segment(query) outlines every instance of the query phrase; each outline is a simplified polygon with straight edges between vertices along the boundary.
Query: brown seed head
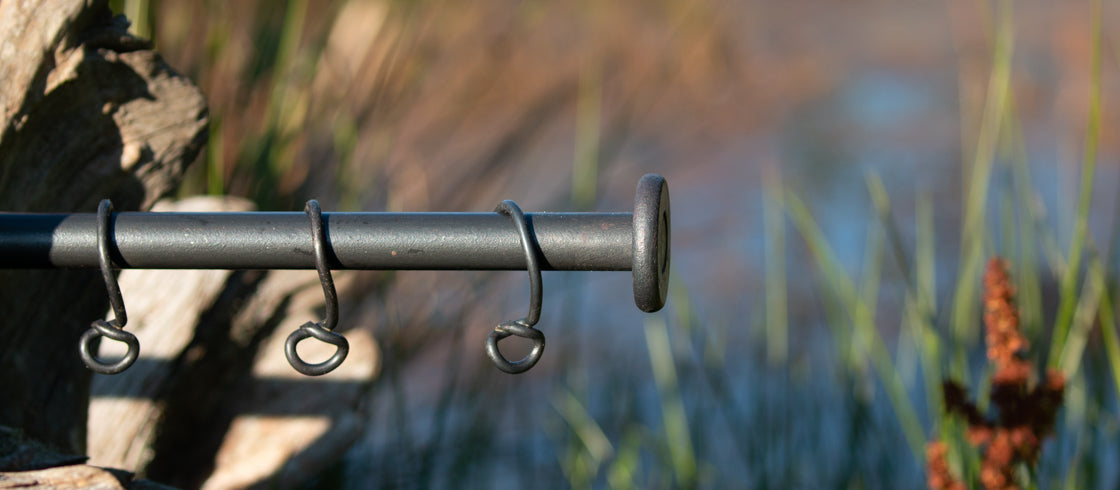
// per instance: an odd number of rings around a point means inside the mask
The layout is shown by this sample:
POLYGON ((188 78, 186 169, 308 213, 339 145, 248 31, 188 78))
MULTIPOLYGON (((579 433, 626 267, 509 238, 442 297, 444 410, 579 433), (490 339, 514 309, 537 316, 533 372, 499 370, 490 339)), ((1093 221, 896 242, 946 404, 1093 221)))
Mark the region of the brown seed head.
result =
POLYGON ((1065 380, 1064 375, 1059 371, 1052 368, 1047 370, 1047 377, 1044 390, 1048 392, 1056 393, 1060 395, 1064 390, 1065 380))
POLYGON ((1011 436, 1008 430, 1001 428, 996 430, 987 448, 981 470, 981 482, 987 490, 1008 490, 1017 488, 1013 482, 1013 458, 1015 454, 1011 436))
POLYGON ((984 321, 986 328, 986 342, 988 346, 988 357, 999 371, 1016 360, 1019 353, 1028 347, 1028 342, 1019 330, 1019 319, 1014 300, 1015 291, 1008 274, 1005 262, 997 256, 989 262, 984 278, 984 321))
MULTIPOLYGON (((1015 290, 1009 279, 1005 262, 997 257, 989 262, 984 278, 984 319, 988 358, 994 368, 990 395, 997 414, 993 417, 980 412, 963 386, 951 380, 943 381, 943 397, 946 412, 960 416, 967 421, 966 440, 983 454, 979 481, 985 489, 1017 489, 1014 468, 1019 463, 1036 465, 1041 448, 1041 440, 1050 433, 1063 399, 1065 380, 1060 372, 1048 370, 1044 381, 1031 387, 1033 365, 1023 357, 1029 344, 1020 330, 1019 319, 1014 299, 1015 290)), ((945 461, 948 446, 935 440, 927 449, 928 485, 932 488, 963 488, 963 484, 953 478, 945 461)))
POLYGON ((975 424, 969 426, 966 433, 966 437, 968 441, 972 446, 977 447, 984 445, 990 442, 994 434, 994 432, 992 428, 986 425, 975 424))
POLYGON ((946 459, 948 448, 947 444, 942 441, 934 440, 928 444, 926 449, 927 465, 927 485, 932 490, 966 490, 964 483, 956 479, 952 474, 946 459))
POLYGON ((992 381, 993 385, 1002 386, 1006 386, 1025 387, 1031 375, 1032 367, 1029 362, 1017 358, 1013 358, 1005 364, 999 367, 993 374, 992 381))

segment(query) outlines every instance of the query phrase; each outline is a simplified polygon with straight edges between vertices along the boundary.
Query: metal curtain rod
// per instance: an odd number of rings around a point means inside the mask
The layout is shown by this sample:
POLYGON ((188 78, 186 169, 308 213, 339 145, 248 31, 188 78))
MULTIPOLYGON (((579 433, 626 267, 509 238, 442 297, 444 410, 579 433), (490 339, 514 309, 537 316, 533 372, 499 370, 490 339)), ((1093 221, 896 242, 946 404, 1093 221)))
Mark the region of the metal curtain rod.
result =
MULTIPOLYGON (((233 212, 229 213, 119 212, 111 216, 109 252, 114 269, 316 269, 316 262, 305 212, 233 212)), ((327 262, 332 270, 525 270, 527 266, 517 230, 501 213, 431 213, 323 212, 322 216, 327 239, 327 262)), ((532 235, 539 247, 541 270, 598 271, 633 271, 637 305, 645 311, 657 311, 664 302, 669 259, 669 201, 663 178, 652 174, 644 177, 636 196, 634 213, 524 213, 532 235)), ((99 266, 97 214, 0 213, 0 269, 95 268, 99 266)))
MULTIPOLYGON (((113 214, 111 255, 116 268, 157 269, 315 269, 306 214, 301 212, 190 213, 184 212, 122 212, 113 214)), ((517 231, 506 217, 496 213, 423 213, 323 212, 322 217, 328 233, 331 269, 402 270, 524 270, 526 266, 517 231)), ((633 266, 633 218, 631 213, 524 213, 541 250, 543 270, 630 270, 633 266)), ((96 214, 0 214, 0 268, 98 268, 96 214)))
MULTIPOLYGON (((523 213, 509 200, 492 213, 323 213, 310 203, 304 212, 192 213, 136 212, 112 213, 111 204, 97 213, 54 214, 0 213, 0 268, 101 268, 103 273, 112 268, 166 269, 318 269, 329 299, 334 291, 327 291, 330 270, 356 269, 379 270, 529 270, 531 277, 540 270, 632 271, 635 303, 642 311, 656 312, 665 304, 670 256, 670 216, 667 184, 661 176, 647 173, 638 183, 633 213, 523 213), (309 234, 308 217, 314 231, 309 234)), ((523 326, 496 330, 508 335, 526 336, 533 326, 522 321, 523 326)), ((116 328, 96 327, 102 336, 123 329, 123 319, 116 328)), ((324 334, 305 334, 324 340, 324 334)))

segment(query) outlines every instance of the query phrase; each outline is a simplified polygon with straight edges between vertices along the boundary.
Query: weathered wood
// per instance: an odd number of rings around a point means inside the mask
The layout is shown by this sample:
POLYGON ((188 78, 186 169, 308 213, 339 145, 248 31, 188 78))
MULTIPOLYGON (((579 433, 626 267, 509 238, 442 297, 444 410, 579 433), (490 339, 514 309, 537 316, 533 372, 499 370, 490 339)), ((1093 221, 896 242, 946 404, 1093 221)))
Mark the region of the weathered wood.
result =
MULTIPOLYGON (((202 316, 218 299, 225 289, 232 272, 225 270, 125 270, 118 278, 129 314, 129 328, 141 341, 140 359, 126 372, 111 376, 94 376, 91 387, 90 419, 87 445, 93 464, 135 470, 145 468, 154 456, 151 446, 162 418, 165 405, 158 400, 174 387, 175 361, 191 344, 202 316)), ((157 203, 153 211, 212 212, 249 211, 255 207, 247 200, 232 198, 194 198, 174 203, 157 203)), ((111 358, 123 354, 123 343, 107 342, 100 347, 100 354, 111 358)), ((195 353, 206 347, 195 345, 195 353)))
MULTIPOLYGON (((344 332, 350 344, 350 356, 337 370, 323 377, 310 379, 294 371, 288 364, 283 352, 284 341, 290 332, 309 319, 315 319, 323 298, 316 284, 294 296, 285 319, 262 346, 253 367, 252 378, 241 385, 240 396, 228 398, 226 403, 236 414, 216 454, 215 468, 201 488, 212 489, 254 487, 261 488, 296 488, 334 463, 360 438, 370 415, 364 409, 379 367, 380 355, 368 330, 358 328, 344 332)), ((320 343, 306 342, 300 345, 301 354, 312 360, 327 359, 333 352, 333 347, 320 343)))
POLYGON ((0 489, 17 488, 25 489, 90 488, 147 490, 164 490, 172 488, 145 480, 134 480, 132 473, 119 470, 98 468, 82 464, 86 459, 85 457, 63 454, 39 442, 24 438, 19 430, 0 426, 0 489))
MULTIPOLYGON (((351 343, 351 356, 336 373, 311 381, 288 368, 280 345, 293 328, 321 315, 322 298, 315 272, 127 271, 120 280, 130 316, 129 329, 141 338, 141 360, 123 375, 96 377, 88 443, 94 464, 125 468, 189 487, 294 484, 330 464, 353 443, 365 418, 359 408, 377 370, 377 351, 371 336, 360 328, 345 332, 351 343)), ((54 0, 0 0, 0 189, 0 211, 93 211, 99 198, 111 197, 118 210, 146 208, 173 188, 205 139, 206 111, 202 96, 188 81, 171 71, 145 41, 128 36, 124 20, 111 17, 104 1, 54 0)), ((97 271, 0 271, 0 384, 6 397, 0 405, 0 423, 23 429, 35 449, 0 449, 13 473, 0 474, 0 488, 30 485, 61 487, 138 488, 146 484, 122 472, 78 464, 86 446, 86 408, 90 376, 76 356, 76 341, 92 320, 103 317, 108 305, 97 271)), ((244 202, 197 200, 178 205, 175 209, 246 210, 244 202)), ((347 274, 336 274, 340 289, 346 288, 347 274)), ((119 345, 107 343, 106 355, 119 345)))
POLYGON ((112 473, 103 469, 82 465, 73 465, 46 469, 22 472, 0 473, 0 489, 84 489, 107 490, 121 490, 130 488, 112 473))
POLYGON ((119 490, 170 490, 174 488, 146 480, 135 480, 131 473, 85 465, 68 465, 39 470, 15 472, 0 472, 0 490, 9 489, 36 490, 72 489, 119 490))
MULTIPOLYGON (((130 313, 130 329, 141 339, 141 357, 129 371, 113 376, 96 376, 93 383, 88 445, 92 464, 122 468, 184 487, 230 488, 264 484, 283 487, 299 483, 330 465, 355 441, 365 418, 359 409, 375 375, 379 358, 374 341, 366 329, 345 330, 351 346, 350 357, 334 373, 313 379, 299 374, 288 365, 283 353, 283 342, 301 323, 322 317, 323 295, 315 271, 232 272, 228 271, 159 271, 127 270, 118 278, 130 313)), ((248 202, 230 198, 195 198, 169 205, 157 204, 158 211, 221 211, 248 210, 248 202)), ((328 348, 312 341, 301 343, 300 351, 312 360, 329 356, 328 348)), ((337 288, 345 292, 352 274, 335 272, 337 288)), ((106 356, 121 350, 116 343, 107 343, 101 350, 106 356)), ((342 328, 357 326, 344 312, 342 328)))
POLYGON ((0 426, 0 472, 27 471, 82 463, 86 461, 85 457, 60 452, 55 449, 36 441, 25 438, 19 430, 8 427, 0 426))
MULTIPOLYGON (((176 186, 186 166, 196 157, 206 137, 206 106, 202 95, 189 81, 174 72, 150 48, 150 44, 127 34, 127 21, 113 17, 104 0, 0 0, 0 155, 0 211, 93 211, 99 199, 112 198, 118 210, 145 208, 176 186)), ((0 424, 21 428, 27 435, 72 453, 84 453, 89 374, 77 356, 76 341, 92 320, 101 316, 107 303, 104 287, 95 271, 0 271, 0 389, 5 395, 0 407, 0 424)))

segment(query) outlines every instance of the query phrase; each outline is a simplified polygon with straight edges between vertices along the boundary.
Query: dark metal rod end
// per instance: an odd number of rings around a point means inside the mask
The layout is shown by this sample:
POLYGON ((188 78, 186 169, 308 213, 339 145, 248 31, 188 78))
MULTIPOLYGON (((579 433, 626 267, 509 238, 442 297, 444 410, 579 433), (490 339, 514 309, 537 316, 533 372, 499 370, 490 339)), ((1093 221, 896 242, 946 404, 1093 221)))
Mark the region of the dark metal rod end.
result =
POLYGON ((666 181, 662 176, 655 174, 646 174, 640 180, 637 187, 633 217, 633 261, 632 266, 634 297, 638 308, 646 312, 657 312, 663 307, 667 299, 670 259, 670 200, 666 181))

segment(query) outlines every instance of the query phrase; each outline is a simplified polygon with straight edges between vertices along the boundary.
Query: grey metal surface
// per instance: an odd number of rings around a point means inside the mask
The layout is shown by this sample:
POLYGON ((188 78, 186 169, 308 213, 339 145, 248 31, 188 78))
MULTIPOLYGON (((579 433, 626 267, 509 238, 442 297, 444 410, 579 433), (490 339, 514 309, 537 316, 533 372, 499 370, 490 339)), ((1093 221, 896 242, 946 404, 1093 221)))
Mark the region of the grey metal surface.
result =
POLYGON ((327 259, 325 226, 320 206, 316 200, 309 200, 305 206, 305 212, 309 219, 316 267, 324 293, 326 309, 326 318, 321 322, 308 321, 288 336, 285 343, 285 355, 289 363, 296 371, 308 376, 321 376, 334 370, 345 360, 349 352, 349 343, 347 339, 334 331, 338 324, 339 318, 338 296, 327 259), (308 338, 313 338, 336 347, 335 353, 328 360, 318 363, 308 363, 300 357, 297 348, 298 343, 308 338))
POLYGON ((543 284, 537 248, 525 216, 519 206, 510 199, 499 204, 496 211, 511 218, 518 232, 525 255, 526 267, 530 280, 530 304, 527 315, 523 318, 498 324, 489 335, 485 344, 487 355, 498 369, 509 374, 521 374, 532 368, 541 359, 546 343, 544 333, 534 327, 540 319, 543 299, 543 284), (508 361, 499 349, 498 342, 510 336, 515 336, 527 339, 533 342, 533 348, 525 357, 518 361, 508 361))
POLYGON ((670 204, 667 184, 664 178, 655 174, 646 174, 638 183, 635 200, 635 212, 633 216, 633 286, 635 302, 639 309, 648 312, 658 311, 664 306, 667 296, 670 265, 670 204))
MULTIPOLYGON (((316 269, 317 256, 304 213, 286 212, 224 213, 125 213, 111 215, 109 252, 113 267, 155 269, 316 269)), ((330 269, 411 270, 526 270, 525 242, 503 213, 321 213, 325 236, 320 255, 330 269)), ((662 176, 648 173, 638 181, 634 213, 525 213, 528 232, 539 247, 539 270, 632 271, 635 302, 642 311, 653 312, 663 308, 667 295, 670 258, 670 217, 668 185, 662 176)), ((91 268, 99 266, 97 214, 26 214, 0 213, 0 268, 91 268)))
POLYGON ((97 233, 98 265, 104 281, 115 318, 109 321, 98 319, 91 322, 91 328, 84 332, 79 341, 79 354, 87 368, 102 374, 117 374, 129 368, 138 357, 140 348, 138 339, 130 332, 123 330, 127 323, 127 314, 121 290, 111 267, 110 250, 109 245, 111 241, 110 230, 112 211, 112 202, 106 198, 100 202, 97 214, 97 233), (126 344, 127 348, 126 354, 119 360, 112 362, 103 361, 95 354, 96 348, 93 341, 103 337, 126 344))
MULTIPOLYGON (((111 250, 114 265, 121 268, 169 269, 315 269, 315 259, 305 213, 293 212, 220 213, 124 213, 114 213, 111 250)), ((323 213, 328 241, 328 258, 333 269, 432 270, 525 270, 525 256, 518 233, 506 216, 496 213, 323 213)), ((540 248, 542 270, 630 270, 632 266, 633 226, 631 213, 526 213, 526 218, 540 248)), ((0 213, 0 268, 92 268, 98 266, 96 214, 22 214, 0 213)))

